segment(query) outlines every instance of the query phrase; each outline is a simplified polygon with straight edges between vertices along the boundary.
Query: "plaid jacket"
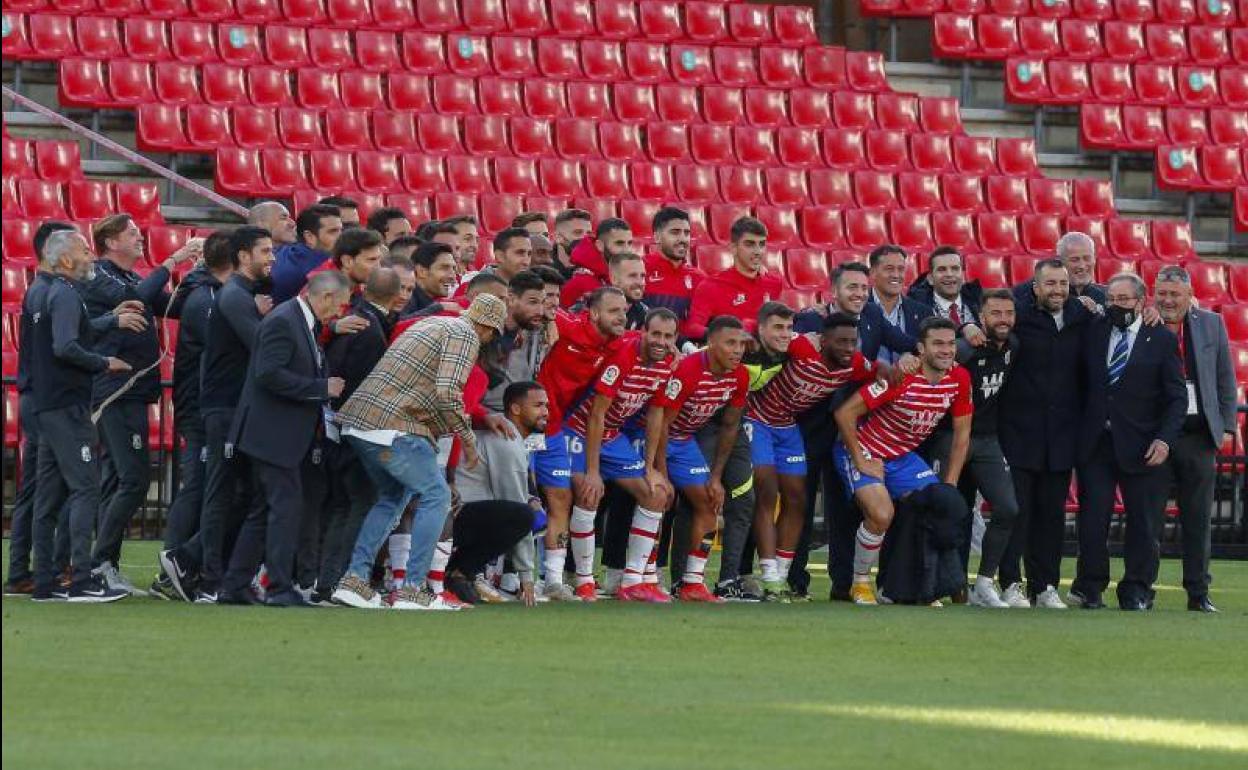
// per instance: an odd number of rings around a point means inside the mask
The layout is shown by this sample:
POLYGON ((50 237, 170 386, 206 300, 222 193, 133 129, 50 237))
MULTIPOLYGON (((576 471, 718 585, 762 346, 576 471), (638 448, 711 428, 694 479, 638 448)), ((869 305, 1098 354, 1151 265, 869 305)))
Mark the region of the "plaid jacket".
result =
POLYGON ((394 430, 433 439, 452 432, 468 445, 475 446, 473 431, 464 413, 463 392, 469 373, 477 358, 480 340, 468 322, 456 317, 435 317, 414 325, 395 340, 370 374, 366 377, 340 411, 341 425, 359 430, 394 430))

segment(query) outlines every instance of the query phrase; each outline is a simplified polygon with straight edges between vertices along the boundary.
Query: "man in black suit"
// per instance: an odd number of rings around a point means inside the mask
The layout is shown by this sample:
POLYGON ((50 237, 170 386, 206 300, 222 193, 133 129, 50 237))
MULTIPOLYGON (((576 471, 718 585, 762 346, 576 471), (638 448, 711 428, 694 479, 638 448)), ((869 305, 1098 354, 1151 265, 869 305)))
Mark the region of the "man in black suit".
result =
POLYGON ((1159 538, 1166 503, 1168 479, 1164 465, 1181 432, 1188 400, 1180 367, 1177 336, 1163 326, 1144 327, 1141 316, 1147 292, 1144 282, 1135 274, 1120 274, 1109 280, 1105 315, 1092 323, 1085 336, 1083 368, 1086 376, 1078 471, 1080 510, 1078 522, 1079 552, 1077 575, 1071 589, 1071 598, 1083 608, 1103 608, 1101 594, 1109 584, 1108 531, 1117 487, 1121 488, 1126 520, 1124 550, 1125 572, 1117 587, 1119 606, 1126 611, 1151 609, 1159 561, 1159 538))
POLYGON ((250 458, 268 504, 267 518, 250 511, 240 533, 223 583, 221 601, 228 603, 251 603, 247 589, 262 560, 268 573, 268 604, 274 606, 300 606, 306 603, 293 587, 292 578, 303 500, 300 467, 318 435, 325 431, 332 437, 337 428, 328 422, 328 401, 343 393, 344 379, 328 376, 323 353, 318 342, 319 326, 340 315, 350 296, 350 283, 340 271, 325 271, 309 277, 306 293, 279 305, 260 323, 242 394, 230 433, 233 445, 250 458))
MULTIPOLYGON (((1094 317, 1081 301, 1070 294, 1068 271, 1059 259, 1050 259, 1037 262, 1031 289, 1021 295, 1016 291, 1016 323, 1013 331, 1019 341, 1018 355, 1001 396, 999 438, 1013 477, 1019 510, 1016 528, 1026 534, 1016 549, 1013 540, 1006 552, 1005 562, 1015 562, 1023 549, 1029 595, 1040 608, 1061 609, 1066 608, 1057 592, 1065 527, 1065 503, 1075 462, 1082 405, 1080 367, 1083 357, 1084 333, 1094 317)), ((1009 563, 1005 570, 1017 573, 1009 563)))
MULTIPOLYGON (((1105 287, 1094 282, 1096 270, 1095 243, 1090 236, 1081 232, 1072 231, 1067 233, 1060 238, 1055 246, 1056 258, 1067 268, 1069 279, 1069 295, 1080 300, 1089 311, 1098 314, 1106 303, 1105 287)), ((1025 281, 1014 286, 1016 302, 1033 302, 1035 298, 1031 281, 1025 281)))
MULTIPOLYGON (((902 332, 915 337, 920 321, 934 314, 930 304, 905 295, 904 283, 908 260, 906 252, 897 245, 886 244, 876 248, 868 256, 870 287, 868 299, 870 304, 879 307, 885 320, 902 332)), ((890 363, 895 363, 903 353, 912 352, 912 347, 894 350, 886 345, 880 354, 890 363)))

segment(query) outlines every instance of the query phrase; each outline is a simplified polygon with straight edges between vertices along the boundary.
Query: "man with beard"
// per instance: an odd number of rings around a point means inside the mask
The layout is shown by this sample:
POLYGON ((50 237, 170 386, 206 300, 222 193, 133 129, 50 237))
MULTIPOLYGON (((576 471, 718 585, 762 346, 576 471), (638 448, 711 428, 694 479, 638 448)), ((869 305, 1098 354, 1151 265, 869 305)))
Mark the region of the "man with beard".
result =
POLYGON ((276 250, 296 241, 296 222, 285 205, 275 201, 264 201, 253 206, 249 209, 247 224, 264 229, 269 231, 276 250))
POLYGON ((608 283, 610 279, 608 264, 612 257, 633 252, 634 248, 633 234, 627 222, 617 218, 608 218, 599 223, 594 238, 583 238, 573 246, 571 261, 576 269, 563 288, 561 302, 563 307, 570 307, 581 301, 586 294, 608 283))
POLYGON ((646 288, 642 299, 650 308, 665 307, 673 311, 683 323, 687 318, 695 289, 706 276, 703 272, 689 264, 691 236, 690 215, 678 208, 667 206, 657 211, 652 220, 656 251, 651 253, 645 258, 646 278, 646 288))
POLYGON ((443 243, 429 242, 418 247, 411 257, 415 268, 415 283, 410 299, 402 311, 402 317, 441 312, 444 308, 443 300, 452 294, 457 284, 455 256, 453 248, 443 243))
POLYGON ((929 271, 917 279, 910 289, 909 297, 929 307, 933 314, 950 319, 959 330, 959 335, 965 337, 974 344, 982 344, 985 336, 977 324, 982 292, 978 282, 966 282, 963 257, 954 247, 942 246, 934 250, 929 257, 929 271))
MULTIPOLYGON (((1076 298, 1091 312, 1099 313, 1106 301, 1105 288, 1095 282, 1095 242, 1087 234, 1079 232, 1068 232, 1059 239, 1055 247, 1056 259, 1066 267, 1069 277, 1069 295, 1076 298)), ((1016 285, 1013 290, 1018 303, 1031 303, 1035 301, 1032 281, 1026 281, 1016 285)))
MULTIPOLYGON (((457 245, 456 257, 461 275, 466 274, 476 269, 476 263, 479 246, 479 233, 476 217, 469 215, 460 215, 443 220, 440 224, 452 228, 456 237, 457 245)), ((435 231, 433 240, 437 239, 438 233, 435 231)))
MULTIPOLYGON (((628 302, 628 309, 626 317, 626 329, 631 331, 642 329, 650 309, 642 300, 645 292, 646 278, 646 270, 643 260, 639 255, 629 252, 611 255, 607 261, 609 273, 609 285, 622 291, 628 302)), ((571 305, 572 312, 579 313, 585 309, 585 303, 581 301, 571 305)))
POLYGON ((570 279, 576 267, 571 260, 571 253, 576 243, 584 239, 590 232, 592 225, 592 216, 584 209, 567 209, 560 212, 555 218, 554 245, 551 266, 558 270, 565 278, 570 279))

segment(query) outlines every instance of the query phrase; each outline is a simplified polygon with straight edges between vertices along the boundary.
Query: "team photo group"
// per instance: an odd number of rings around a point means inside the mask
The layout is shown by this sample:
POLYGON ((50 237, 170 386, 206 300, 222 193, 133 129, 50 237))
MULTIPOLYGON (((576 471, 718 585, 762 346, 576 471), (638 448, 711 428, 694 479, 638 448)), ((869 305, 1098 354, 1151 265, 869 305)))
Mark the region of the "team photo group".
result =
POLYGON ((4 592, 43 602, 109 603, 134 595, 191 603, 455 611, 481 604, 564 602, 804 602, 813 598, 810 556, 826 544, 831 601, 995 608, 1151 610, 1167 507, 1176 508, 1188 610, 1211 613, 1210 530, 1219 446, 1237 430, 1236 385, 1224 321, 1194 302, 1190 277, 1181 265, 1163 267, 1151 285, 1129 272, 1097 284, 1095 241, 1072 231, 1016 287, 987 289, 967 277, 962 254, 948 246, 920 256, 888 244, 837 263, 818 299, 797 303, 768 263, 767 229, 751 216, 734 222, 723 270, 695 268, 690 214, 670 205, 659 210, 644 244, 621 218, 594 222, 584 210, 523 214, 487 242, 471 216, 413 225, 399 208, 375 209, 362 223, 354 201, 332 196, 294 214, 277 201, 254 205, 245 224, 190 240, 163 264, 140 275, 145 246, 139 226, 125 213, 95 221, 89 239, 68 223, 46 221, 33 238, 40 266, 22 301, 18 387, 24 453, 4 592), (156 576, 125 575, 124 541, 153 481, 149 417, 169 358, 178 464, 156 576), (1078 544, 1074 574, 1061 574, 1069 514, 1078 544), (1120 520, 1123 567, 1111 575, 1110 523, 1120 520))

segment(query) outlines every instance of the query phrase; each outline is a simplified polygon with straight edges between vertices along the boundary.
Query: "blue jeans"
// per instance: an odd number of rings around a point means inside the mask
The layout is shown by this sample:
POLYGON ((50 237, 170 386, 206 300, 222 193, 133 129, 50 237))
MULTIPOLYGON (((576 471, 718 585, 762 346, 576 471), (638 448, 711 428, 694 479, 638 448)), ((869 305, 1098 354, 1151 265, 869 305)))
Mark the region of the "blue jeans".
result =
POLYGON ((354 545, 349 572, 367 581, 379 549, 398 523, 408 503, 414 497, 419 499, 413 516, 411 549, 407 565, 406 584, 416 586, 423 582, 430 566, 432 555, 450 507, 450 490, 437 463, 436 450, 432 443, 420 437, 402 435, 389 447, 361 440, 354 436, 346 436, 377 490, 377 501, 366 515, 354 545))

